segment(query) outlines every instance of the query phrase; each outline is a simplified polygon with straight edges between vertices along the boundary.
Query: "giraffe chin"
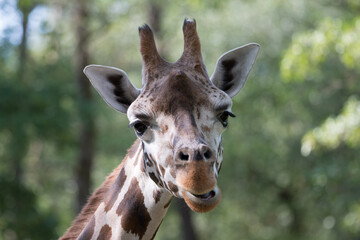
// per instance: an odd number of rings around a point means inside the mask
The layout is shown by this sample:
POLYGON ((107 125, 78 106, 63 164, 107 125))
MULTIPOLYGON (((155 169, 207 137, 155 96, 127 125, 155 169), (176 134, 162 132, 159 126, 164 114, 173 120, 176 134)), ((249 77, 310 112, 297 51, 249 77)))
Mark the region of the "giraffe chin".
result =
POLYGON ((201 195, 193 194, 187 191, 183 191, 182 194, 184 199, 186 203, 190 209, 196 212, 208 212, 215 208, 219 203, 221 201, 222 195, 220 189, 216 186, 214 189, 207 193, 201 195))

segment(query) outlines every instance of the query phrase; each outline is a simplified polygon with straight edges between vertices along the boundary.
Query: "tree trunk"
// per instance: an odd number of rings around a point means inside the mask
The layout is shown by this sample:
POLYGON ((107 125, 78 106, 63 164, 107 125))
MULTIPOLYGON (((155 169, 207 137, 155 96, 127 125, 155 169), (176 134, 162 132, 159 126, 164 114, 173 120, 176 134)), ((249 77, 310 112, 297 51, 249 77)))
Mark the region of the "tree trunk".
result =
MULTIPOLYGON (((178 200, 176 199, 174 204, 176 207, 182 223, 182 232, 183 234, 182 239, 193 240, 197 239, 195 232, 194 226, 192 222, 192 212, 187 206, 183 200, 178 200)), ((160 1, 149 1, 148 12, 148 16, 149 24, 155 35, 161 36, 161 19, 163 10, 160 1)), ((166 54, 165 49, 162 44, 158 44, 158 50, 160 54, 166 59, 166 54)))
MULTIPOLYGON (((11 137, 9 155, 9 160, 12 164, 13 171, 14 177, 17 182, 22 183, 23 179, 23 171, 24 173, 23 164, 24 159, 28 146, 28 137, 23 126, 15 126, 15 128, 11 137)), ((35 8, 36 4, 34 3, 33 5, 25 6, 19 5, 18 8, 22 14, 22 32, 21 42, 19 46, 19 50, 17 70, 17 80, 20 85, 27 84, 24 78, 26 69, 26 64, 28 59, 27 48, 27 32, 29 16, 30 12, 35 8)))
POLYGON ((83 73, 83 68, 89 64, 88 42, 89 38, 88 26, 89 14, 88 9, 89 1, 85 0, 76 1, 75 21, 76 27, 76 39, 75 64, 76 80, 78 84, 79 98, 78 104, 81 124, 79 131, 79 150, 76 169, 76 173, 77 188, 78 186, 76 209, 78 213, 84 204, 85 204, 90 193, 91 185, 91 176, 94 154, 94 143, 95 133, 93 116, 91 113, 91 108, 92 100, 90 83, 83 73))
POLYGON ((191 240, 195 240, 197 239, 195 231, 193 225, 192 216, 192 212, 186 204, 183 199, 175 199, 175 204, 177 208, 179 214, 181 218, 182 226, 182 239, 191 240))
POLYGON ((290 211, 291 211, 293 219, 289 227, 290 230, 292 234, 292 236, 296 236, 301 237, 304 231, 302 223, 302 216, 301 212, 296 205, 295 201, 296 199, 293 192, 290 189, 284 188, 279 191, 278 196, 281 201, 288 206, 290 211))
POLYGON ((22 30, 23 32, 20 45, 19 46, 19 54, 18 71, 17 69, 18 77, 18 81, 22 83, 24 82, 23 76, 26 69, 27 53, 27 33, 28 19, 30 11, 25 10, 23 11, 22 12, 23 17, 22 20, 22 30))
POLYGON ((21 126, 16 126, 12 131, 12 135, 10 138, 9 148, 8 153, 6 157, 11 164, 12 169, 12 173, 14 177, 15 181, 21 184, 23 183, 24 169, 23 165, 24 163, 24 159, 26 155, 28 148, 29 140, 24 128, 21 126))

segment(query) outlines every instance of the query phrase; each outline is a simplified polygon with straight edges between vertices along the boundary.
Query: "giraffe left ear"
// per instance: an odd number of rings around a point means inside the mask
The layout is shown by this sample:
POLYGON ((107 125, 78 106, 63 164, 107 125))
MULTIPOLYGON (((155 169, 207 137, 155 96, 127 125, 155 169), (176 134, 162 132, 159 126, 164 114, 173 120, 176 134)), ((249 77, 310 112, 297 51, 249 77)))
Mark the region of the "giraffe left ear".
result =
POLYGON ((218 60, 214 72, 210 78, 214 85, 225 92, 231 97, 233 97, 241 90, 245 83, 249 73, 252 68, 256 58, 259 51, 260 46, 255 43, 251 43, 234 49, 227 52, 222 55, 218 60))
POLYGON ((84 68, 85 75, 87 76, 94 87, 109 106, 122 113, 127 113, 127 109, 131 104, 137 98, 141 91, 135 87, 130 81, 128 77, 125 72, 117 68, 99 65, 90 65, 84 68))

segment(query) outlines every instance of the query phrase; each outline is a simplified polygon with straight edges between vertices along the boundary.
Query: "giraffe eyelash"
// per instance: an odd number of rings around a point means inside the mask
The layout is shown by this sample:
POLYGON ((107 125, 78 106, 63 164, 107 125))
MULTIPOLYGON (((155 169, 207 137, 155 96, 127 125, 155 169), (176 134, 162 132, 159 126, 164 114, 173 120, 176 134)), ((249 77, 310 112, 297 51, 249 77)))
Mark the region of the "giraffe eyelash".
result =
POLYGON ((218 120, 222 123, 223 127, 227 127, 228 125, 228 118, 229 116, 234 118, 235 117, 236 117, 233 113, 228 111, 226 111, 222 112, 222 113, 218 115, 218 120))

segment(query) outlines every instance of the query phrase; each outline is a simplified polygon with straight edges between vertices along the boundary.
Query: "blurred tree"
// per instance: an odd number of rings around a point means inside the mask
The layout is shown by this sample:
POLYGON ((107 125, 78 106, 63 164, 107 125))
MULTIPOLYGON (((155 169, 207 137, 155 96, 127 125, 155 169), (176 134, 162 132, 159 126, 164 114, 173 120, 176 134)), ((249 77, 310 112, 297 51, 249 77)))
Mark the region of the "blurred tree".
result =
MULTIPOLYGON (((99 98, 80 101, 79 93, 74 90, 74 80, 84 66, 77 65, 78 52, 91 49, 91 59, 97 59, 95 63, 124 68, 134 83, 140 88, 140 57, 138 53, 137 27, 146 21, 156 29, 156 24, 149 22, 149 12, 160 12, 152 15, 160 24, 160 33, 156 34, 161 54, 170 60, 177 60, 182 50, 181 23, 186 16, 196 18, 202 44, 203 56, 210 73, 218 57, 225 51, 252 41, 261 43, 262 48, 254 70, 241 94, 234 99, 233 110, 238 117, 232 121, 224 136, 224 164, 219 179, 223 192, 223 201, 212 213, 193 215, 199 239, 357 239, 359 235, 359 182, 360 170, 358 137, 359 67, 359 37, 359 0, 332 1, 328 0, 310 1, 304 0, 284 1, 238 0, 214 1, 151 1, 115 1, 111 0, 84 2, 90 13, 85 25, 85 45, 81 45, 77 35, 74 6, 82 3, 50 0, 37 5, 28 16, 28 29, 36 17, 46 19, 37 34, 29 32, 24 57, 20 59, 21 34, 16 42, 12 34, 22 31, 23 25, 19 20, 19 28, 9 28, 0 35, 0 166, 1 186, 0 239, 11 239, 15 234, 31 239, 55 226, 54 211, 59 219, 58 234, 62 234, 73 218, 73 202, 76 197, 76 182, 68 175, 79 163, 73 160, 80 157, 80 133, 77 142, 75 134, 82 129, 83 116, 96 115, 97 141, 93 149, 97 148, 92 177, 97 186, 118 163, 134 139, 134 134, 126 128, 127 120, 105 106, 99 98), (26 217, 19 214, 11 199, 17 199, 25 209, 18 208, 39 223, 30 227, 37 230, 27 234, 26 217), (22 172, 23 185, 15 180, 15 171, 22 172), (23 159, 18 171, 14 160, 23 159), (24 61, 24 71, 18 71, 20 61, 24 61), (43 13, 35 12, 40 8, 45 9, 43 13), (154 10, 150 8, 149 3, 154 3, 154 10), (20 83, 19 74, 24 79, 20 83)), ((160 229, 156 239, 181 239, 182 232, 176 208, 171 208, 160 229)), ((3 18, 0 25, 13 23, 15 18, 3 18)), ((20 5, 40 2, 38 1, 9 1, 20 5)), ((52 232, 43 234, 53 239, 52 232)))
POLYGON ((21 41, 19 47, 19 57, 17 73, 18 73, 18 81, 22 83, 24 81, 23 76, 24 76, 26 71, 27 55, 27 49, 28 29, 29 15, 34 8, 42 2, 38 0, 28 0, 26 1, 18 1, 17 4, 18 9, 21 13, 22 17, 22 34, 21 41))
POLYGON ((89 64, 89 48, 88 50, 89 34, 88 23, 90 18, 89 13, 89 6, 92 1, 80 0, 75 3, 76 5, 74 15, 75 19, 76 41, 76 51, 74 52, 75 66, 75 73, 79 91, 78 110, 80 114, 80 119, 81 123, 79 131, 79 153, 77 161, 76 172, 77 184, 78 188, 77 195, 77 204, 76 208, 79 213, 82 207, 86 203, 87 199, 90 195, 91 185, 91 172, 93 164, 94 155, 95 137, 94 114, 92 108, 92 95, 90 87, 91 87, 90 83, 83 73, 83 69, 89 64))
MULTIPOLYGON (((59 147, 64 146, 64 142, 69 141, 69 111, 62 101, 67 98, 66 85, 59 81, 59 76, 51 75, 59 67, 51 63, 37 59, 29 50, 29 25, 32 13, 37 10, 41 1, 25 1, 17 2, 8 1, 2 6, 5 10, 20 13, 21 17, 19 23, 21 31, 19 45, 10 41, 15 30, 8 28, 1 40, 5 47, 0 49, 0 56, 2 64, 0 68, 0 151, 1 164, 0 169, 1 200, 0 213, 0 239, 42 239, 43 237, 51 239, 56 237, 57 216, 53 214, 56 210, 44 205, 43 198, 34 189, 39 190, 32 185, 34 179, 29 179, 30 172, 29 168, 33 167, 29 160, 29 156, 38 164, 39 157, 34 156, 42 153, 42 147, 38 148, 40 153, 33 154, 34 146, 42 146, 44 142, 55 144, 59 147)), ((36 165, 36 176, 41 175, 44 166, 36 165)), ((39 182, 40 186, 44 186, 45 182, 39 182)), ((11 20, 17 19, 10 15, 11 20)))
MULTIPOLYGON (((344 19, 324 18, 315 29, 295 36, 281 63, 281 72, 284 80, 294 82, 298 88, 302 82, 302 89, 305 94, 299 97, 304 104, 311 109, 313 121, 309 127, 320 126, 308 131, 302 136, 301 154, 314 162, 309 170, 310 176, 313 180, 313 184, 321 194, 312 193, 324 203, 324 199, 331 199, 332 210, 329 206, 323 210, 331 214, 322 221, 324 228, 333 229, 336 220, 346 222, 347 227, 354 229, 355 221, 351 222, 346 220, 351 212, 347 212, 334 206, 352 207, 351 203, 360 197, 356 192, 357 184, 353 184, 358 177, 353 175, 360 170, 356 157, 359 153, 359 131, 358 100, 360 89, 357 83, 360 76, 359 68, 356 63, 360 60, 360 40, 356 37, 360 29, 360 18, 348 16, 344 19), (341 188, 341 194, 348 196, 341 199, 335 199, 341 188)), ((339 223, 339 227, 335 228, 333 234, 339 238, 359 236, 360 231, 347 232, 343 225, 339 223)), ((345 8, 349 7, 346 3, 345 8)))
MULTIPOLYGON (((35 1, 29 0, 31 1, 25 1, 17 2, 17 9, 21 12, 22 22, 21 26, 22 34, 21 41, 19 47, 18 63, 17 72, 17 79, 18 84, 29 84, 27 79, 23 79, 26 73, 26 66, 28 59, 27 49, 28 29, 29 13, 41 2, 34 0, 35 1)), ((14 165, 13 169, 15 178, 20 182, 22 181, 23 173, 23 159, 26 153, 27 149, 28 142, 27 137, 24 133, 25 131, 22 126, 18 125, 18 126, 12 130, 17 132, 13 136, 11 145, 17 150, 13 151, 9 151, 9 159, 14 165)))
POLYGON ((52 212, 44 212, 39 209, 36 195, 31 191, 29 190, 18 181, 12 181, 1 176, 0 177, 0 185, 2 197, 0 199, 0 239, 34 239, 32 240, 52 239, 56 238, 55 228, 57 224, 57 219, 52 212))

